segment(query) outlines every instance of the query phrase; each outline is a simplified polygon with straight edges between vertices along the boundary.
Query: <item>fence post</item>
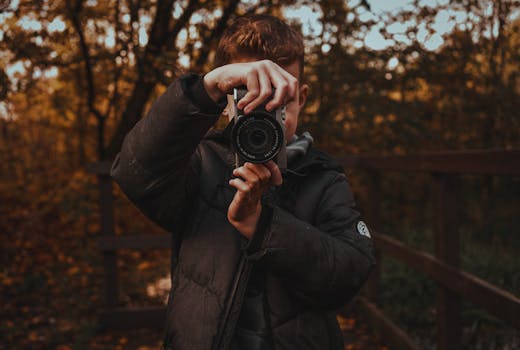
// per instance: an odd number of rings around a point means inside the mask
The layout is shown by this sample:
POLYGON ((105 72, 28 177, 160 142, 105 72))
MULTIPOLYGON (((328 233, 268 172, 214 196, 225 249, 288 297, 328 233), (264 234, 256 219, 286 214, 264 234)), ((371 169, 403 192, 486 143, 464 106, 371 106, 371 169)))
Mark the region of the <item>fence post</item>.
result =
MULTIPOLYGON (((368 196, 367 206, 366 209, 370 227, 372 228, 371 233, 373 240, 381 228, 381 180, 379 172, 372 170, 368 174, 368 190, 367 188, 368 196)), ((367 289, 368 297, 370 301, 376 304, 378 303, 379 295, 379 288, 381 272, 381 251, 375 247, 375 251, 376 265, 368 278, 367 289)))
MULTIPOLYGON (((100 226, 101 234, 106 236, 115 235, 114 224, 114 209, 113 204, 114 200, 113 193, 113 186, 111 177, 108 174, 102 173, 98 175, 99 201, 101 228, 100 226)), ((105 299, 107 307, 116 307, 119 299, 118 286, 117 259, 117 251, 103 251, 103 262, 105 274, 104 278, 105 292, 105 299)))
MULTIPOLYGON (((454 175, 433 173, 434 223, 434 232, 435 254, 436 258, 445 263, 459 268, 460 240, 458 229, 458 224, 456 184, 454 175)), ((437 294, 437 350, 443 350, 460 349, 461 337, 461 304, 460 299, 456 294, 444 287, 438 285, 437 294)))

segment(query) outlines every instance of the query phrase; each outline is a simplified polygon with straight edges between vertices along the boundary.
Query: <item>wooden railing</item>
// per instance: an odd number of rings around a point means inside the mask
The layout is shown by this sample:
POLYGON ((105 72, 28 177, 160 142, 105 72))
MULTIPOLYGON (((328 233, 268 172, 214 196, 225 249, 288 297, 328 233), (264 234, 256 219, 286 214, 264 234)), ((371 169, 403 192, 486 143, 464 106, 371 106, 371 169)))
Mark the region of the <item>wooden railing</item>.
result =
MULTIPOLYGON (((427 275, 438 283, 437 304, 437 338, 439 350, 460 349, 461 329, 460 311, 461 307, 461 297, 484 308, 497 317, 520 329, 520 302, 519 298, 464 271, 459 268, 459 240, 457 219, 454 209, 457 205, 456 177, 461 174, 520 176, 520 150, 449 152, 403 156, 357 156, 345 157, 341 160, 350 173, 353 169, 367 172, 369 181, 368 196, 370 200, 365 208, 370 224, 377 231, 373 234, 378 261, 384 255, 390 256, 427 275), (380 213, 381 193, 381 173, 390 171, 427 172, 431 174, 434 197, 434 229, 435 255, 413 249, 383 233, 380 213)), ((113 185, 109 174, 110 163, 97 163, 89 169, 97 175, 99 180, 101 231, 98 243, 103 255, 105 275, 105 292, 106 308, 101 315, 102 325, 108 328, 162 327, 164 319, 164 307, 131 309, 119 307, 117 259, 117 249, 170 249, 170 235, 157 236, 145 235, 115 235, 113 213, 113 185)), ((360 298, 357 307, 391 349, 419 349, 410 336, 393 323, 378 307, 378 291, 381 271, 379 263, 367 282, 368 298, 360 298)))
MULTIPOLYGON (((382 255, 388 255, 425 274, 438 283, 436 307, 437 327, 437 350, 461 349, 461 298, 485 309, 491 314, 515 327, 520 329, 520 298, 460 269, 459 265, 460 255, 460 241, 456 211, 460 198, 457 186, 457 175, 464 174, 520 176, 520 150, 486 150, 482 151, 449 152, 401 156, 357 156, 345 157, 341 160, 347 170, 360 169, 368 173, 368 202, 366 208, 368 220, 375 229, 374 238, 377 258, 380 263, 382 255), (384 233, 380 215, 381 191, 381 173, 389 171, 426 172, 431 174, 433 209, 434 255, 411 248, 384 233)), ((381 271, 379 263, 367 282, 367 293, 368 299, 360 298, 358 306, 367 319, 392 349, 419 349, 410 336, 394 324, 378 307, 378 294, 381 271)))
POLYGON ((114 226, 114 206, 113 181, 109 174, 111 162, 94 163, 89 169, 90 172, 96 174, 98 178, 100 221, 100 234, 98 238, 98 245, 103 255, 105 306, 104 310, 100 312, 100 323, 102 327, 114 329, 153 328, 161 329, 164 325, 165 313, 165 307, 150 307, 128 308, 120 306, 119 287, 119 277, 117 265, 117 252, 121 249, 137 250, 158 249, 171 249, 171 236, 167 234, 163 235, 151 235, 147 234, 133 235, 124 234, 116 236, 114 226))

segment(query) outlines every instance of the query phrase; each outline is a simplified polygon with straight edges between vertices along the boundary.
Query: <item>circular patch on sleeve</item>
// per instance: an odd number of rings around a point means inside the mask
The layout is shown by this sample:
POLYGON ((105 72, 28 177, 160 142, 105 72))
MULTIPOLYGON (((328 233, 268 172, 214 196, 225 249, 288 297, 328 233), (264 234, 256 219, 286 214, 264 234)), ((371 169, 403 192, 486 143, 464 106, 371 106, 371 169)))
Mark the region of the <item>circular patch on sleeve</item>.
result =
POLYGON ((371 238, 370 232, 367 226, 363 221, 359 221, 357 224, 357 229, 359 233, 360 234, 369 238, 371 238))

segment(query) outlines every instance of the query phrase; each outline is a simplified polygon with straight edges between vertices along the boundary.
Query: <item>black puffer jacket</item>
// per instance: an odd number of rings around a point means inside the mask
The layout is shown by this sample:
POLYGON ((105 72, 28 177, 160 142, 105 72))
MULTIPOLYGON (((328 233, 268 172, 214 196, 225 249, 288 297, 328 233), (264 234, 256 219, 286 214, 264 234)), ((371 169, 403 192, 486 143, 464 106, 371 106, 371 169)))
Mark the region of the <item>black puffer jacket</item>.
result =
POLYGON ((354 208, 354 200, 345 176, 328 156, 316 149, 291 164, 280 189, 270 191, 264 195, 261 219, 251 241, 245 240, 227 220, 227 210, 236 190, 227 184, 232 174, 233 158, 224 133, 207 133, 225 106, 214 103, 207 95, 198 76, 187 76, 171 85, 153 106, 148 116, 140 121, 127 136, 121 152, 113 164, 112 175, 129 198, 150 218, 173 233, 172 284, 167 313, 165 347, 177 350, 194 350, 227 349, 233 336, 252 266, 263 271, 263 285, 273 347, 277 349, 342 349, 344 344, 333 311, 348 302, 363 284, 374 262, 371 240, 357 231, 360 216, 354 208))

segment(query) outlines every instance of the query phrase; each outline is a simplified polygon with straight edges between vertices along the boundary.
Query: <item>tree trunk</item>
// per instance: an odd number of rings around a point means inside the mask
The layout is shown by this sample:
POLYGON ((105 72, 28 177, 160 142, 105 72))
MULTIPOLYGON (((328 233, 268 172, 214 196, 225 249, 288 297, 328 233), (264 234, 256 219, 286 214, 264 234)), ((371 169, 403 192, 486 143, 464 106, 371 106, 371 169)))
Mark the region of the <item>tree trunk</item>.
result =
POLYGON ((126 135, 141 118, 146 104, 156 85, 156 82, 140 80, 136 84, 129 100, 123 113, 122 118, 110 143, 105 153, 105 159, 113 159, 119 151, 126 135))

